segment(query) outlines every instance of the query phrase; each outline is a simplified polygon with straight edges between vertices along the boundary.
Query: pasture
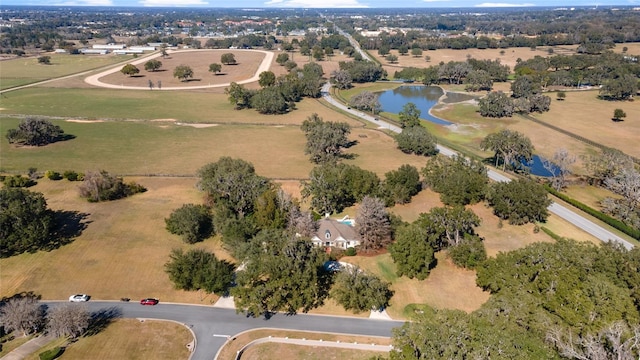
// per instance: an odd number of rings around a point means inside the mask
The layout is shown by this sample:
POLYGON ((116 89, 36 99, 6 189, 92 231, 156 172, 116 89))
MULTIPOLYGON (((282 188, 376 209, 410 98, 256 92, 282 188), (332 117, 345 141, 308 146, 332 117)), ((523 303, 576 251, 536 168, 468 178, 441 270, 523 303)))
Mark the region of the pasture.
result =
POLYGON ((76 55, 47 53, 46 55, 51 57, 51 65, 38 64, 38 57, 21 58, 17 58, 0 62, 0 90, 4 90, 10 88, 68 75, 75 74, 101 67, 117 64, 134 58, 129 55, 107 55, 103 56, 95 55, 76 55))

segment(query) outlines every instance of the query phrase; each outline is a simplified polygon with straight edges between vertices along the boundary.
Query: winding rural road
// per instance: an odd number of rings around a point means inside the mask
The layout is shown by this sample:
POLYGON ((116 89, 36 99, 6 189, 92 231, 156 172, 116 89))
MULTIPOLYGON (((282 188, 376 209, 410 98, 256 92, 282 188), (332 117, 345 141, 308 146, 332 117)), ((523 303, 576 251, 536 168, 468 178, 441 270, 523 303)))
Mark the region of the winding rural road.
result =
MULTIPOLYGON (((101 78, 121 70, 120 66, 109 69, 88 77, 84 81, 90 85, 114 89, 141 90, 149 90, 148 86, 127 86, 105 83, 99 80, 101 78)), ((239 84, 244 84, 258 81, 260 73, 264 71, 268 71, 273 61, 274 56, 274 52, 270 51, 256 50, 235 49, 234 51, 245 51, 260 52, 266 55, 260 64, 254 75, 250 78, 235 82, 239 84)), ((228 87, 231 83, 225 83, 221 84, 190 86, 168 87, 156 88, 157 91, 188 90, 204 89, 211 88, 228 87)), ((138 65, 161 56, 161 52, 153 55, 138 59, 129 63, 134 65, 138 65)), ((192 49, 190 50, 169 51, 170 54, 189 52, 200 52, 213 51, 210 49, 192 49)))
MULTIPOLYGON (((630 249, 635 245, 601 226, 560 204, 553 202, 548 208, 549 212, 558 216, 600 240, 606 242, 611 240, 622 244, 625 248, 630 249)), ((387 129, 396 133, 400 133, 401 129, 399 127, 384 121, 358 110, 353 109, 332 98, 330 94, 331 83, 326 83, 322 89, 322 95, 323 99, 335 107, 369 122, 376 124, 382 129, 387 129)), ((488 169, 488 177, 494 181, 507 182, 512 180, 508 177, 492 169, 488 169)), ((456 151, 438 144, 439 152, 447 156, 459 155, 456 151)))
MULTIPOLYGON (((232 309, 215 308, 210 306, 186 305, 163 303, 153 306, 143 306, 136 302, 122 302, 90 301, 85 303, 91 313, 102 313, 109 317, 113 317, 167 320, 173 321, 183 324, 192 331, 196 338, 196 346, 190 360, 211 360, 216 358, 219 351, 227 341, 233 341, 234 337, 241 332, 253 329, 267 328, 321 332, 355 335, 390 337, 392 328, 401 326, 404 322, 361 318, 300 314, 293 316, 277 314, 267 320, 263 318, 250 318, 238 314, 232 309)), ((61 301, 59 302, 43 302, 46 306, 53 307, 69 304, 61 301)))

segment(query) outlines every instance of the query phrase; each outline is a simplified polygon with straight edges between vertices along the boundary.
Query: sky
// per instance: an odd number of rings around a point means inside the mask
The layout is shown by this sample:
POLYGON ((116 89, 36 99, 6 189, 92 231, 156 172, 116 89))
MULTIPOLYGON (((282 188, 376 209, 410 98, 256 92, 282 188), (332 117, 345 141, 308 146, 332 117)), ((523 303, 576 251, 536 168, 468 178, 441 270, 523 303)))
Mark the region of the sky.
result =
POLYGON ((502 0, 393 0, 238 0, 234 1, 214 0, 0 0, 0 9, 4 6, 10 5, 79 6, 115 6, 138 7, 192 7, 223 8, 227 7, 240 8, 396 8, 400 7, 407 8, 475 7, 479 8, 488 7, 517 7, 546 6, 555 7, 586 6, 640 6, 640 0, 572 0, 560 2, 556 0, 522 0, 518 1, 502 0))

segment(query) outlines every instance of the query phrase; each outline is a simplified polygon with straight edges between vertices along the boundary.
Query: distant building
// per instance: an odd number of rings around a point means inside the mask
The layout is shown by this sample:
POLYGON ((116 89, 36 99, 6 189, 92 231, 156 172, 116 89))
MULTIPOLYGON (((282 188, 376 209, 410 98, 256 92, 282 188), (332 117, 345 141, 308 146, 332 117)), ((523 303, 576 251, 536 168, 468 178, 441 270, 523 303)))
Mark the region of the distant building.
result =
POLYGON ((90 54, 101 55, 105 55, 109 52, 105 49, 82 49, 81 48, 80 53, 89 55, 90 54))
POLYGON ((123 44, 95 44, 91 47, 94 49, 114 50, 120 50, 125 48, 127 46, 123 44))

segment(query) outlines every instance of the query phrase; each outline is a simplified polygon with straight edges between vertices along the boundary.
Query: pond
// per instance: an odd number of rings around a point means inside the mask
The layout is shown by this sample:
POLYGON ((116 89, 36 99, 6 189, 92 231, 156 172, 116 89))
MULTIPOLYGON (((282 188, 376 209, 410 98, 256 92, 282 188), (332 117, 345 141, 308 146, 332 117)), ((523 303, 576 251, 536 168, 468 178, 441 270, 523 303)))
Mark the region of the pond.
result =
POLYGON ((543 164, 543 160, 537 155, 533 155, 531 161, 527 163, 521 163, 527 169, 530 174, 543 177, 551 177, 559 172, 559 168, 555 165, 551 163, 551 171, 545 168, 543 164))
MULTIPOLYGON (((413 102, 421 112, 421 119, 426 120, 439 125, 451 125, 454 123, 432 116, 428 111, 437 104, 439 99, 445 94, 441 87, 433 86, 424 86, 413 85, 409 86, 401 86, 397 88, 378 93, 378 99, 383 110, 392 113, 399 113, 407 102, 413 102)), ((553 173, 543 167, 542 160, 536 154, 529 163, 523 165, 533 175, 546 177, 553 176, 553 173)), ((462 93, 448 92, 446 97, 441 100, 445 103, 454 103, 466 101, 476 98, 476 97, 462 93)))
POLYGON ((423 119, 441 125, 451 125, 451 122, 433 116, 428 112, 433 106, 437 104, 439 98, 444 95, 444 91, 440 87, 432 86, 402 86, 395 89, 385 91, 378 94, 378 99, 384 112, 399 113, 407 102, 413 102, 421 112, 421 119, 423 119))

